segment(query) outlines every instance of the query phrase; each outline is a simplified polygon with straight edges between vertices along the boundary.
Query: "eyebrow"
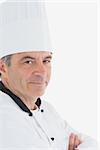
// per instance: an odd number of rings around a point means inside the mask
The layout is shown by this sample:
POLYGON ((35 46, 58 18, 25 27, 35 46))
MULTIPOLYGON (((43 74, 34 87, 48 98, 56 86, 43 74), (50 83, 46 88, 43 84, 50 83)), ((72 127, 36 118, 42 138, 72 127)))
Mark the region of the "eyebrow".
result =
MULTIPOLYGON (((26 56, 20 59, 22 60, 19 61, 27 60, 25 59, 30 59, 35 60, 37 58, 29 56, 26 56)), ((52 56, 50 55, 46 56, 42 59, 52 59, 52 56)))
POLYGON ((43 58, 45 59, 52 59, 52 56, 50 55, 45 57, 43 58))
POLYGON ((36 59, 34 57, 28 56, 23 56, 25 57, 21 58, 21 62, 22 61, 26 59, 36 59))

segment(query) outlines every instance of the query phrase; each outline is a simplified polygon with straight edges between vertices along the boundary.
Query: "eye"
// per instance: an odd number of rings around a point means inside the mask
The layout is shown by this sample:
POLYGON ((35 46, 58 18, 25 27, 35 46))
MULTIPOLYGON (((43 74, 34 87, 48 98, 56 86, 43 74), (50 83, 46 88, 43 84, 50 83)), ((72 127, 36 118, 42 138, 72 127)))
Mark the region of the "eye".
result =
POLYGON ((47 64, 51 62, 51 60, 42 60, 44 61, 42 62, 47 64))
POLYGON ((28 60, 23 63, 27 64, 33 64, 33 61, 32 60, 28 60))

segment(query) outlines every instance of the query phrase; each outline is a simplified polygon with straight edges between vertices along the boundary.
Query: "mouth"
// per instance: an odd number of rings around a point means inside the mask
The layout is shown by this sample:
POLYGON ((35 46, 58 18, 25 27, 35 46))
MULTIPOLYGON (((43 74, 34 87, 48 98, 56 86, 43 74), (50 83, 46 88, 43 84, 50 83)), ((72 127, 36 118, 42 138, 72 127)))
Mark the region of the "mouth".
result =
POLYGON ((45 86, 46 84, 46 82, 31 82, 29 83, 37 86, 45 86))

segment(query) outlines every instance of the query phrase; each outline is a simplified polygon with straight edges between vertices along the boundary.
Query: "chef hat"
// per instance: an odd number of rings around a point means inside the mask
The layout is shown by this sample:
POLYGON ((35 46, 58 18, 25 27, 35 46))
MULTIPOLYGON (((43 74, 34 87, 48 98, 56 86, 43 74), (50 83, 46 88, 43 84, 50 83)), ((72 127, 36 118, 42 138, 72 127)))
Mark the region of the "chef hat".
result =
POLYGON ((2 3, 0 3, 0 58, 4 57, 4 56, 16 53, 34 51, 51 51, 51 44, 49 32, 47 19, 44 4, 44 2, 39 0, 2 0, 2 3))

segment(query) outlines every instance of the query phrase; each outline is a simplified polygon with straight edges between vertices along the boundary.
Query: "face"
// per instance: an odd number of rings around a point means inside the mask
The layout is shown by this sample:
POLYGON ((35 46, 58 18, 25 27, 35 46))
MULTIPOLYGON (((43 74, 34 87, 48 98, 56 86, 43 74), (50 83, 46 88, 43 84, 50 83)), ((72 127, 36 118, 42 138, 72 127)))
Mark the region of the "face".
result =
POLYGON ((25 95, 29 97, 37 97, 43 95, 46 87, 47 87, 48 83, 50 79, 51 71, 51 62, 52 54, 49 52, 28 52, 30 53, 24 52, 26 53, 22 53, 14 54, 11 59, 11 64, 10 66, 6 68, 5 75, 5 79, 10 88, 12 89, 16 92, 25 96, 25 95))

